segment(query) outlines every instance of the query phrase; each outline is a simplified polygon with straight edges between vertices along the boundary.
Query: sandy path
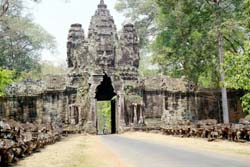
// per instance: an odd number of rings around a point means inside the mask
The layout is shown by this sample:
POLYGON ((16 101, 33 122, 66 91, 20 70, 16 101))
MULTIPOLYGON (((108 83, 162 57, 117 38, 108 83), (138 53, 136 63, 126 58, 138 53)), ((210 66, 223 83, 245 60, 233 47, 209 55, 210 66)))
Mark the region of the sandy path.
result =
POLYGON ((124 134, 121 136, 127 137, 133 139, 148 141, 157 143, 170 144, 174 146, 179 146, 191 149, 199 150, 204 151, 210 151, 227 155, 239 156, 240 157, 250 159, 250 143, 238 143, 226 141, 222 141, 208 142, 207 140, 198 138, 185 138, 170 136, 168 136, 160 134, 149 133, 137 132, 129 132, 124 134))
POLYGON ((26 158, 23 160, 18 162, 15 166, 20 167, 132 167, 128 165, 122 160, 113 152, 103 144, 101 143, 100 139, 96 136, 90 136, 76 135, 65 139, 60 142, 50 146, 48 146, 39 153, 36 153, 31 156, 26 158))

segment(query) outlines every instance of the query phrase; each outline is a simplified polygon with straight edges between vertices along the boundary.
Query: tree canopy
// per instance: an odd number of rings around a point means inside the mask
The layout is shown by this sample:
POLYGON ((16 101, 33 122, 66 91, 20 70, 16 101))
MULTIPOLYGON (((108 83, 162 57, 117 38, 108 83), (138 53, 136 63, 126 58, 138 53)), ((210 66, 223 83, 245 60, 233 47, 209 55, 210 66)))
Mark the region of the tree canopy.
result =
POLYGON ((230 88, 239 89, 246 91, 246 93, 242 98, 242 104, 244 111, 249 113, 250 115, 250 92, 249 94, 250 88, 250 72, 249 74, 250 68, 250 41, 246 41, 244 45, 245 50, 241 53, 235 54, 228 52, 226 54, 225 59, 225 63, 224 67, 226 74, 226 86, 230 88))
POLYGON ((29 15, 23 12, 24 9, 23 2, 19 0, 9 0, 10 6, 9 4, 9 9, 5 15, 1 17, 0 26, 0 67, 8 69, 14 69, 18 72, 29 71, 34 68, 38 67, 38 62, 40 54, 42 49, 51 49, 55 47, 54 38, 49 34, 41 27, 33 22, 29 15))
MULTIPOLYGON (((249 85, 249 76, 247 74, 249 63, 249 59, 248 46, 245 41, 249 41, 250 15, 250 0, 187 0, 183 1, 169 0, 140 0, 136 1, 128 0, 118 0, 116 8, 126 16, 128 20, 136 24, 140 34, 140 38, 142 46, 148 46, 148 52, 152 53, 151 60, 157 67, 161 73, 174 77, 179 77, 184 76, 195 84, 202 87, 223 87, 223 113, 224 113, 226 94, 225 86, 232 88, 250 90, 245 86, 249 85), (224 61, 224 52, 228 53, 227 54, 225 67, 231 67, 222 69, 224 61), (226 84, 224 81, 225 73, 226 75, 226 84)), ((243 98, 243 106, 246 111, 250 109, 245 106, 250 106, 250 95, 246 94, 243 98)))
POLYGON ((246 37, 245 29, 241 26, 244 15, 242 11, 243 5, 243 0, 237 1, 230 0, 228 1, 224 1, 218 6, 214 5, 213 1, 195 0, 184 1, 164 0, 157 0, 160 9, 160 13, 158 16, 158 25, 160 30, 153 45, 154 57, 154 62, 159 65, 164 72, 173 76, 185 76, 194 83, 203 85, 204 80, 210 81, 208 86, 215 86, 219 84, 218 74, 219 70, 218 65, 218 52, 217 31, 219 27, 223 35, 223 40, 224 42, 223 49, 236 54, 242 48, 243 50, 243 42, 246 37), (218 24, 218 16, 220 19, 220 24, 218 24), (219 16, 217 14, 219 11, 219 16))
POLYGON ((119 12, 123 13, 125 17, 126 17, 128 22, 132 22, 134 23, 139 35, 140 41, 140 47, 144 47, 148 46, 148 44, 151 38, 150 37, 154 36, 156 32, 155 20, 157 13, 158 8, 157 4, 155 0, 117 0, 115 7, 115 9, 119 12))
POLYGON ((218 53, 217 30, 220 26, 223 36, 224 50, 234 53, 238 53, 239 51, 244 49, 243 42, 247 39, 246 30, 242 21, 248 18, 245 11, 243 12, 247 2, 243 0, 236 0, 220 1, 219 7, 215 5, 214 0, 190 0, 186 1, 164 0, 141 0, 137 1, 125 0, 117 0, 116 9, 124 14, 130 22, 131 21, 136 24, 139 31, 142 46, 150 46, 149 52, 152 53, 152 61, 159 68, 159 72, 175 77, 185 76, 187 79, 191 80, 196 84, 205 87, 219 87, 219 81, 218 53), (218 12, 222 22, 218 25, 218 12), (151 42, 147 41, 151 39, 151 42))
MULTIPOLYGON (((10 71, 14 72, 14 79, 18 79, 18 77, 22 77, 21 74, 28 73, 32 71, 39 72, 41 66, 39 63, 42 49, 53 50, 55 47, 55 42, 54 38, 39 25, 33 22, 31 14, 26 9, 25 3, 26 4, 23 0, 1 0, 0 3, 2 9, 0 17, 0 67, 3 71, 2 72, 2 76, 10 77, 10 71)), ((0 87, 2 88, 7 85, 5 81, 0 83, 0 87)), ((6 82, 13 81, 11 79, 6 82)))

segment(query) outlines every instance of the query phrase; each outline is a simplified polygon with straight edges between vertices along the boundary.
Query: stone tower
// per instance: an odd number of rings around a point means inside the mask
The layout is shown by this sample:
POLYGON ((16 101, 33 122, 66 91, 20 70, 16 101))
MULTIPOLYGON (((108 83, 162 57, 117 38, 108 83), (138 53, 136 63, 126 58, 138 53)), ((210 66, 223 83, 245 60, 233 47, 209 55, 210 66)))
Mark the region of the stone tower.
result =
MULTIPOLYGON (((88 96, 90 105, 88 109, 84 108, 79 105, 81 109, 77 110, 85 110, 80 113, 85 113, 87 121, 88 126, 96 129, 96 113, 97 109, 96 102, 100 100, 111 100, 116 96, 116 106, 115 113, 116 117, 115 121, 117 133, 124 118, 124 100, 127 88, 136 88, 138 81, 139 54, 138 37, 135 28, 133 24, 124 24, 120 37, 118 37, 116 26, 114 20, 109 11, 106 4, 101 0, 95 13, 91 19, 87 37, 85 37, 84 31, 82 28, 81 24, 72 24, 68 36, 67 51, 69 74, 68 72, 70 86, 79 89, 88 87, 88 92, 80 96, 88 96)), ((81 98, 75 101, 81 104, 87 103, 80 100, 85 98, 81 98)))
POLYGON ((97 67, 104 69, 110 68, 114 68, 115 66, 117 56, 118 40, 117 32, 113 17, 111 16, 109 11, 103 1, 101 1, 94 15, 91 20, 88 33, 89 50, 91 55, 92 62, 94 62, 97 67))

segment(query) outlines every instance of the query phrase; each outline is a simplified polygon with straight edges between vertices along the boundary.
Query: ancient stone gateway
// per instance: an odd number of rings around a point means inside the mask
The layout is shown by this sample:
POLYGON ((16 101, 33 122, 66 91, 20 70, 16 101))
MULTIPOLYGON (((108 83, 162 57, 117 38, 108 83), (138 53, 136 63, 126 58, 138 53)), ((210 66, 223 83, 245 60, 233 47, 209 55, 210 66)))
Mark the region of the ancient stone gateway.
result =
MULTIPOLYGON (((67 59, 69 71, 66 76, 55 75, 45 76, 37 81, 27 80, 12 84, 7 88, 7 97, 0 97, 0 118, 11 119, 23 123, 27 122, 47 124, 56 124, 61 127, 66 131, 74 132, 83 131, 90 133, 96 134, 97 130, 97 101, 108 100, 113 100, 112 105, 112 117, 113 133, 118 133, 123 131, 123 129, 134 127, 139 128, 143 126, 152 127, 175 125, 184 121, 196 122, 205 119, 215 119, 219 122, 222 122, 222 117, 220 97, 220 90, 194 89, 191 82, 186 81, 185 78, 173 78, 166 76, 159 75, 147 77, 139 77, 138 73, 139 61, 140 59, 139 54, 138 37, 135 28, 132 24, 126 24, 118 35, 114 21, 103 0, 101 0, 95 13, 91 20, 87 36, 85 34, 81 24, 72 24, 68 34, 67 51, 67 59)), ((240 103, 241 92, 230 90, 228 94, 230 117, 230 121, 236 123, 244 116, 240 103)))
POLYGON ((75 101, 84 112, 87 112, 88 117, 87 119, 87 123, 90 128, 96 129, 97 122, 97 101, 110 100, 116 95, 116 103, 113 115, 113 124, 112 133, 119 133, 120 125, 123 122, 125 89, 131 87, 136 87, 138 80, 139 54, 138 38, 133 24, 128 24, 124 25, 121 35, 118 37, 116 26, 115 26, 113 17, 111 16, 106 4, 101 0, 97 10, 91 20, 87 38, 85 38, 84 30, 80 24, 72 24, 69 32, 67 45, 68 51, 67 53, 68 57, 69 77, 69 85, 78 89, 85 89, 85 94, 78 95, 75 101), (88 107, 84 106, 85 103, 91 103, 88 107), (82 98, 87 96, 89 98, 82 98))

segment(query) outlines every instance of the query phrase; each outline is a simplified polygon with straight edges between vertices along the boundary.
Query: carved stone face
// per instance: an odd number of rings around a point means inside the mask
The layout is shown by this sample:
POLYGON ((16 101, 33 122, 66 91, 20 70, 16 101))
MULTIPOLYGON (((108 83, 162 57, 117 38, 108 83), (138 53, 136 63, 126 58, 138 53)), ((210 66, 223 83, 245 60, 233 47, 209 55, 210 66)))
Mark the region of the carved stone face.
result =
POLYGON ((111 15, 104 2, 100 2, 94 16, 91 19, 89 30, 88 38, 84 40, 84 32, 82 29, 80 24, 76 24, 72 25, 69 32, 68 43, 68 65, 74 73, 80 73, 87 70, 90 74, 97 71, 100 71, 100 75, 104 71, 108 70, 112 71, 116 71, 120 75, 122 79, 127 80, 137 80, 138 76, 139 58, 138 49, 138 41, 137 34, 135 30, 134 25, 130 24, 125 25, 119 41, 116 28, 113 17, 111 15))

